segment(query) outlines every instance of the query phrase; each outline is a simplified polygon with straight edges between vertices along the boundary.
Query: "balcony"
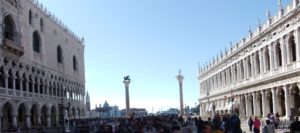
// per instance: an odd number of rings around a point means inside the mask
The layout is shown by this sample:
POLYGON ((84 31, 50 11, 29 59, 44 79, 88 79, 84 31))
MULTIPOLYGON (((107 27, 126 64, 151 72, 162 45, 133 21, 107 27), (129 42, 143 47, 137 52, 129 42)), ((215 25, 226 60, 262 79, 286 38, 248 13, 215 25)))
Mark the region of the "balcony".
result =
POLYGON ((14 42, 8 39, 3 39, 3 43, 1 47, 3 50, 10 52, 20 57, 24 54, 24 47, 21 46, 21 45, 14 42))

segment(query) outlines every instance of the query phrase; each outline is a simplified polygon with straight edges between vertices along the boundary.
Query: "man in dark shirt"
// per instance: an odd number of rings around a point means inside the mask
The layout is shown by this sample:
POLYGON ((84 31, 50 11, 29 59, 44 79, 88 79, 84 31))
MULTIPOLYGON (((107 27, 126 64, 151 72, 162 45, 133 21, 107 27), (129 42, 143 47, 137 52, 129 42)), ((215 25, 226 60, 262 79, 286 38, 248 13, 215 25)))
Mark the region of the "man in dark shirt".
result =
POLYGON ((291 123, 290 128, 291 133, 295 133, 300 132, 300 124, 299 119, 300 118, 296 117, 294 122, 291 123))

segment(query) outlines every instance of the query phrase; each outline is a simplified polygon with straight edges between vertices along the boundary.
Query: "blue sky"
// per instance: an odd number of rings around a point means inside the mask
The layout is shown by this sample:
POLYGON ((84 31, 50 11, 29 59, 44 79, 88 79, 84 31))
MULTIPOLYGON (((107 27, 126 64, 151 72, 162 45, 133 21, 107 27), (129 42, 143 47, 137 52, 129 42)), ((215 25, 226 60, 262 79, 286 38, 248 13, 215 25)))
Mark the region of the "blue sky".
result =
MULTIPOLYGON (((179 94, 178 83, 175 77, 180 69, 185 78, 183 83, 184 101, 186 105, 194 106, 199 97, 198 64, 198 60, 201 65, 210 60, 227 47, 229 47, 229 42, 235 43, 248 35, 249 26, 254 30, 257 26, 257 21, 259 18, 263 24, 266 20, 266 10, 269 9, 272 15, 276 14, 278 9, 277 0, 176 0, 70 0, 40 0, 47 8, 59 18, 73 31, 80 36, 84 36, 85 40, 85 63, 86 87, 91 97, 91 105, 93 109, 96 104, 103 104, 106 99, 112 105, 118 105, 121 109, 125 107, 125 90, 122 81, 124 75, 130 75, 132 80, 130 87, 130 97, 131 107, 145 108, 150 112, 160 110, 165 110, 170 107, 179 108, 179 94)), ((283 6, 292 3, 292 0, 283 0, 283 6)))

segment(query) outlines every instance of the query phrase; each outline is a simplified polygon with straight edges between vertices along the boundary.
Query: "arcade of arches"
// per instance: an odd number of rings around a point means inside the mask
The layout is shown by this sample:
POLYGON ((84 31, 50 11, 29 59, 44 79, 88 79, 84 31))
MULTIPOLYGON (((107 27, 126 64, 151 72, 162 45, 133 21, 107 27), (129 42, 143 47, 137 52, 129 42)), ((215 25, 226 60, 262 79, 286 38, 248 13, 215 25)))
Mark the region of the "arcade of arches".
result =
MULTIPOLYGON (((58 104, 51 105, 47 103, 43 104, 34 103, 26 102, 21 102, 17 103, 14 101, 7 101, 2 104, 0 110, 1 108, 2 112, 0 112, 1 124, 0 124, 2 129, 14 128, 16 127, 25 128, 29 128, 39 126, 49 127, 58 126, 59 124, 59 108, 58 104)), ((67 110, 69 118, 72 119, 77 119, 82 117, 84 110, 78 107, 69 107, 71 109, 67 110)))
POLYGON ((300 96, 300 83, 291 83, 293 84, 288 84, 260 90, 248 93, 233 95, 233 102, 229 101, 225 98, 216 100, 205 104, 202 104, 202 108, 207 110, 202 110, 204 116, 207 115, 207 116, 212 115, 215 113, 223 114, 231 112, 234 110, 235 112, 239 112, 240 116, 246 117, 251 116, 259 116, 266 117, 268 113, 277 113, 281 116, 288 118, 291 116, 300 116, 300 100, 299 102, 300 96))

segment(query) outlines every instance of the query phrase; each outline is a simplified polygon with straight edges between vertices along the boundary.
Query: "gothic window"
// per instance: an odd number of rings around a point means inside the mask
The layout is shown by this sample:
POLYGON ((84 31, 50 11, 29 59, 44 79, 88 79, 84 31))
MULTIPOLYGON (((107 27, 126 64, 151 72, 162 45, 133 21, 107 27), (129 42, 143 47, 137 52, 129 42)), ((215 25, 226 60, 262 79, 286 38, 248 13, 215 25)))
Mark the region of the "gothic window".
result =
POLYGON ((6 16, 4 19, 4 38, 6 39, 10 39, 8 40, 14 41, 14 30, 15 32, 14 26, 14 22, 11 16, 6 16))
POLYGON ((28 15, 29 19, 29 24, 32 25, 32 17, 33 19, 32 15, 32 11, 30 9, 29 12, 29 17, 28 15))
POLYGON ((57 61, 58 63, 62 63, 63 62, 62 59, 63 61, 62 56, 62 50, 60 44, 57 48, 57 61))
POLYGON ((73 59, 73 70, 76 71, 78 70, 78 65, 77 60, 74 54, 73 59))
POLYGON ((40 53, 41 49, 41 45, 39 33, 36 31, 33 33, 33 48, 34 52, 40 53))

